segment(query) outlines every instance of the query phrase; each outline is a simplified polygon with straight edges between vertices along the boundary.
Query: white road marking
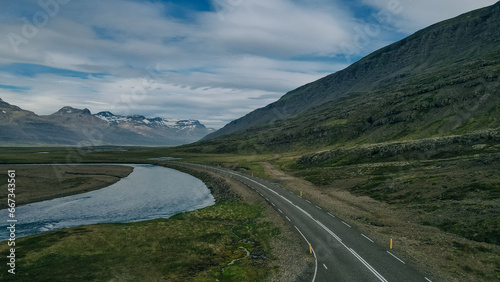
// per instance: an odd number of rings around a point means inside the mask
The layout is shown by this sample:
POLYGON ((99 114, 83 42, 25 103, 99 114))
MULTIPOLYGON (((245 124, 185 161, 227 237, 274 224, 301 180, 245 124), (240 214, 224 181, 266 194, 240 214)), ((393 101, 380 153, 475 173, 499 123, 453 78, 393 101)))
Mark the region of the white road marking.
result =
POLYGON ((271 202, 272 205, 275 206, 275 204, 271 202))
MULTIPOLYGON (((296 208, 317 223, 326 231, 330 234, 344 246, 348 250, 366 267, 380 280, 384 282, 388 281, 381 275, 370 265, 360 256, 353 250, 345 245, 339 237, 319 221, 317 220, 310 214, 303 209, 296 205, 285 197, 275 191, 264 185, 247 177, 234 173, 233 174, 237 175, 254 183, 268 190, 272 193, 276 194, 276 195, 296 208)), ((286 218, 290 221, 288 217, 286 218)), ((290 191, 290 193, 294 193, 290 191)), ((313 252, 315 254, 314 249, 313 252)))
POLYGON ((297 197, 302 198, 300 195, 296 195, 297 197))
POLYGON ((285 216, 288 221, 291 222, 291 220, 286 216, 285 216))
POLYGON ((365 235, 363 234, 361 234, 362 236, 371 242, 374 243, 374 241, 365 235))
POLYGON ((317 208, 321 210, 322 210, 322 208, 316 205, 317 208))
POLYGON ((342 223, 349 227, 350 229, 351 227, 351 226, 343 221, 342 222, 342 223))
POLYGON ((426 277, 424 277, 427 281, 432 282, 431 280, 426 277))
POLYGON ((284 213, 279 209, 277 210, 281 213, 284 213))
POLYGON ((305 200, 306 202, 311 203, 309 200, 305 200))
POLYGON ((370 265, 360 256, 351 248, 349 248, 349 251, 359 260, 380 280, 384 282, 389 282, 381 275, 370 265))
POLYGON ((333 217, 334 219, 335 217, 335 216, 329 212, 327 212, 327 214, 333 217))
POLYGON ((312 281, 313 282, 314 282, 317 274, 317 270, 318 264, 316 254, 314 250, 314 248, 312 248, 312 246, 307 239, 297 227, 298 226, 294 226, 297 230, 302 236, 308 244, 310 247, 311 245, 311 249, 315 258, 315 270, 314 275, 312 281))
POLYGON ((388 250, 387 253, 388 253, 392 256, 398 260, 402 263, 405 264, 405 262, 390 252, 388 250))
POLYGON ((328 270, 327 266, 323 263, 324 268, 327 270, 328 270))
POLYGON ((268 201, 270 200, 268 198, 264 198, 268 201))
POLYGON ((258 193, 262 196, 265 196, 261 193, 258 193))
MULTIPOLYGON (((333 237, 339 242, 342 244, 342 239, 339 238, 341 237, 339 237, 333 232, 320 222, 320 221, 313 219, 319 225, 333 237)), ((348 247, 344 245, 344 247, 345 247, 347 248, 348 247)))

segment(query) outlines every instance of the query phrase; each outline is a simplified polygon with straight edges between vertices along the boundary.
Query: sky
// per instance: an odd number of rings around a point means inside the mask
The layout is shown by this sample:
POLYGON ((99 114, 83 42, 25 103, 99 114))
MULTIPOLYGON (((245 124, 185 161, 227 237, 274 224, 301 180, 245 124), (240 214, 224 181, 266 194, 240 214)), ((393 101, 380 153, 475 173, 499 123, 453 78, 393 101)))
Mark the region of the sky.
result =
POLYGON ((494 4, 497 0, 222 0, 188 1, 184 0, 0 0, 0 99, 40 115, 47 115, 55 112, 64 106, 87 108, 93 112, 110 111, 115 114, 199 120, 209 127, 220 128, 229 122, 277 100, 288 91, 342 69, 374 51, 435 23, 469 11, 494 4))

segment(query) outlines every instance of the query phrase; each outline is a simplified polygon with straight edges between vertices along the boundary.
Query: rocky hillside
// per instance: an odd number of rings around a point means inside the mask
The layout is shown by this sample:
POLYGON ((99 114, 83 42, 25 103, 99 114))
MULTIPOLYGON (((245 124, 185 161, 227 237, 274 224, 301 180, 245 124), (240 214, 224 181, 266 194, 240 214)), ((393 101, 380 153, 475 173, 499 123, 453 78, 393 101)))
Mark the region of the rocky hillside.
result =
POLYGON ((496 128, 500 127, 500 78, 500 2, 492 6, 471 12, 431 26, 414 34, 403 40, 372 53, 346 69, 301 87, 286 94, 280 100, 230 123, 220 130, 206 137, 204 145, 217 152, 256 150, 267 151, 314 150, 332 146, 345 146, 457 135, 481 129, 496 128))
POLYGON ((94 145, 179 145, 197 141, 213 131, 196 120, 172 120, 160 118, 147 118, 139 115, 127 117, 115 115, 109 112, 102 112, 94 115, 87 109, 77 109, 70 107, 64 107, 55 113, 47 116, 39 116, 32 112, 26 111, 16 106, 8 104, 0 99, 0 145, 6 146, 13 145, 94 145))

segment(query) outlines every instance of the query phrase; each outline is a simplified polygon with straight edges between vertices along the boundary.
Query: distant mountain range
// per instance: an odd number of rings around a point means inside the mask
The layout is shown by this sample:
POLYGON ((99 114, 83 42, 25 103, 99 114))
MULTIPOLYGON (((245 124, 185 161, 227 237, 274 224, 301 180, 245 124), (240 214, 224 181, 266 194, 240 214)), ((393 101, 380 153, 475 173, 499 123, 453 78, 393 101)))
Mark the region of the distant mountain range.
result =
POLYGON ((470 12, 433 25, 367 56, 343 70, 300 87, 286 94, 279 100, 230 123, 221 129, 207 136, 198 151, 211 152, 241 152, 311 151, 338 147, 459 135, 479 130, 500 128, 500 1, 492 6, 470 12))
POLYGON ((110 145, 178 145, 190 143, 198 140, 215 130, 207 128, 197 120, 181 120, 158 118, 147 118, 141 115, 127 116, 115 115, 108 111, 93 114, 87 109, 77 109, 70 107, 64 107, 55 113, 47 116, 40 116, 10 104, 0 99, 0 146, 21 145, 81 145, 85 146, 110 145))

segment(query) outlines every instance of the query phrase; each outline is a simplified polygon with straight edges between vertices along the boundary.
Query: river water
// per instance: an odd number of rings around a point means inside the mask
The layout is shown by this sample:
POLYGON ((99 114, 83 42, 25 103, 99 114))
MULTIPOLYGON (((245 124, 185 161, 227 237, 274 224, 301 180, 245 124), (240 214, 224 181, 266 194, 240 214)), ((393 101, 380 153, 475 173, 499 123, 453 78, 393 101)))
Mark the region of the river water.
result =
MULTIPOLYGON (((127 177, 108 187, 90 192, 16 207, 16 238, 58 229, 98 223, 125 222, 130 222, 160 218, 166 218, 178 213, 189 211, 213 205, 215 201, 209 190, 202 181, 190 175, 168 168, 150 165, 127 165, 134 167, 134 171, 127 177)), ((0 240, 7 240, 10 233, 7 228, 8 210, 0 210, 0 240)))

